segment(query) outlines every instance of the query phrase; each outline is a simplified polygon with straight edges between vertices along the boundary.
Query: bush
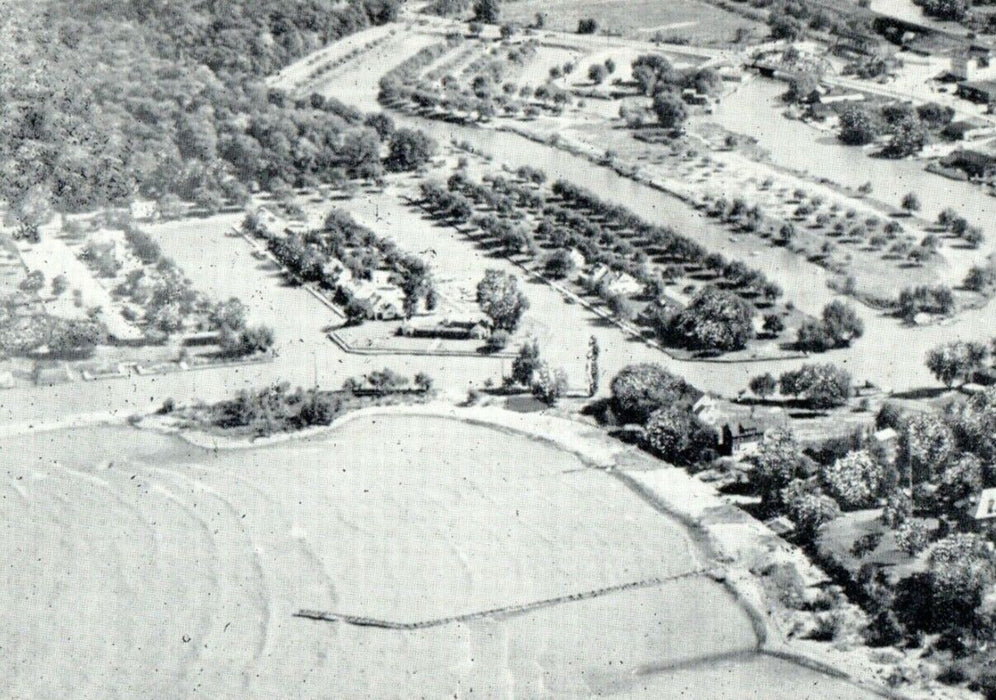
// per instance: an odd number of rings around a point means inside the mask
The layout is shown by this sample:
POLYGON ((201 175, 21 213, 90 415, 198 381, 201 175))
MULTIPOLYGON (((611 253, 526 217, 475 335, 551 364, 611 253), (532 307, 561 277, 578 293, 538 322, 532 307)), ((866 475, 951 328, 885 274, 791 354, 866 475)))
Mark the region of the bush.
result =
POLYGON ((918 519, 907 519, 896 528, 895 536, 898 549, 910 556, 914 556, 924 550, 927 546, 929 541, 928 536, 928 528, 925 521, 918 519))
POLYGON ((487 340, 486 347, 491 352, 498 352, 506 348, 510 340, 510 335, 508 331, 500 329, 493 331, 487 340))
POLYGON ((392 172, 412 171, 422 168, 434 155, 437 147, 435 141, 421 131, 408 129, 399 129, 393 134, 389 143, 389 153, 385 161, 385 167, 392 172))
POLYGON ((248 327, 238 332, 222 332, 221 337, 221 348, 224 353, 233 357, 243 357, 268 352, 273 346, 275 339, 272 328, 265 326, 248 327))
POLYGON ((894 612, 890 610, 884 610, 875 617, 864 632, 864 639, 866 644, 871 647, 895 646, 903 640, 904 632, 894 612))
POLYGON ((598 22, 593 18, 587 18, 579 20, 577 31, 578 34, 593 34, 597 32, 598 28, 598 22))
POLYGON ((312 390, 303 403, 299 415, 300 421, 303 426, 320 425, 329 425, 338 416, 342 409, 342 402, 339 398, 329 394, 312 390))
POLYGON ((535 397, 548 405, 553 406, 566 392, 568 387, 566 372, 561 368, 554 368, 545 362, 540 362, 533 374, 532 387, 532 392, 535 397))
POLYGON ((698 420, 688 407, 670 405, 659 409, 650 415, 646 425, 646 440, 649 446, 659 454, 661 458, 669 462, 680 465, 694 464, 700 461, 704 453, 713 449, 715 445, 714 434, 698 420))

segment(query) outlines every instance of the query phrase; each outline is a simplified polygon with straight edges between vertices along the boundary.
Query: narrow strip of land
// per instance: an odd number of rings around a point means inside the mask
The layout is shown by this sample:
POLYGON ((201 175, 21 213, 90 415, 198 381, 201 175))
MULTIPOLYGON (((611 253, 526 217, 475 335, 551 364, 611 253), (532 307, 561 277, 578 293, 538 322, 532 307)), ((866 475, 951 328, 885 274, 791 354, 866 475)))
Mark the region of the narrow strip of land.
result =
POLYGON ((706 575, 711 573, 711 569, 698 569, 666 577, 655 577, 523 604, 507 606, 460 615, 412 622, 400 622, 346 614, 303 609, 293 615, 296 617, 328 622, 343 622, 357 626, 406 631, 436 627, 491 617, 508 617, 562 604, 596 598, 618 592, 658 586, 682 579, 706 575))

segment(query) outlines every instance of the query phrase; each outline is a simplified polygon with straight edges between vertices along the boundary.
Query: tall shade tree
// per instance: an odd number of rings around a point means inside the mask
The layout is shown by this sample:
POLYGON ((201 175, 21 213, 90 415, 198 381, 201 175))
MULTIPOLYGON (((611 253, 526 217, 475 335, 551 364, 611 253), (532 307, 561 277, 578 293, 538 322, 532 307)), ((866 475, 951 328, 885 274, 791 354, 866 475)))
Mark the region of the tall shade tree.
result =
POLYGON ((481 309, 492 321, 496 329, 512 332, 516 329, 524 313, 529 307, 529 301, 518 285, 518 278, 505 272, 493 269, 488 269, 477 287, 477 301, 481 309))
POLYGON ((970 341, 954 341, 936 347, 929 351, 926 361, 926 366, 936 378, 950 388, 956 380, 969 381, 974 373, 983 368, 985 361, 989 354, 989 349, 983 344, 970 341))
POLYGON ((611 384, 612 408, 620 420, 629 423, 644 423, 652 412, 663 406, 683 401, 689 401, 695 393, 694 389, 681 378, 672 374, 656 363, 641 363, 627 366, 614 377, 611 384))

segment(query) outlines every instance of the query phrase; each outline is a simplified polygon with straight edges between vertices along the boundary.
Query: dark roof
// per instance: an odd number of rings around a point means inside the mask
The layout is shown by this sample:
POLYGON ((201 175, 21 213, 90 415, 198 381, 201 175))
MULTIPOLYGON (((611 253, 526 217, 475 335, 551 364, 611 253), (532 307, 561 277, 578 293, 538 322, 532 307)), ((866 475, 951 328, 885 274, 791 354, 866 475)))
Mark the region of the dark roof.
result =
POLYGON ((749 424, 738 423, 734 425, 728 423, 724 425, 724 430, 728 429, 732 437, 748 437, 757 436, 763 434, 763 430, 755 424, 749 424))
POLYGON ((967 81, 960 84, 959 87, 975 90, 991 94, 996 94, 996 81, 992 80, 979 80, 977 81, 967 81))

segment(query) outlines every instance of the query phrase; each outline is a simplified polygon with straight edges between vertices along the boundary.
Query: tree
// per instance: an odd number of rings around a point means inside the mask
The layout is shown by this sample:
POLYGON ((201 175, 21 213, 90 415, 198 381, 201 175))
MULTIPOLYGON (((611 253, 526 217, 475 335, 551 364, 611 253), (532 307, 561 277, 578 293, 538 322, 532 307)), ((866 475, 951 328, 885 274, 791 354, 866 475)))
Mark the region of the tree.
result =
POLYGON ((517 328, 522 316, 529 307, 529 302, 524 293, 519 289, 517 277, 494 269, 488 269, 477 287, 477 301, 482 311, 491 318, 496 329, 512 332, 517 328))
POLYGON ((742 349, 753 335, 753 308, 736 294, 709 285, 698 292, 686 308, 676 316, 670 330, 671 335, 685 346, 691 348, 724 352, 742 349))
POLYGON ((804 492, 789 496, 786 500, 786 508, 789 516, 795 524, 800 537, 804 540, 812 540, 823 525, 837 518, 840 514, 840 508, 834 499, 818 491, 804 492))
POLYGON ((393 134, 389 143, 389 153, 385 161, 385 165, 390 172, 397 172, 417 170, 424 166, 434 155, 436 151, 436 142, 420 130, 400 129, 393 134))
POLYGON ((490 24, 498 24, 500 17, 500 5, 499 0, 475 0, 473 17, 475 21, 490 24))
POLYGON ((882 127, 880 118, 868 108, 863 106, 851 106, 844 109, 840 116, 840 130, 838 134, 838 139, 847 145, 865 145, 871 143, 880 135, 882 127))
POLYGON ((802 24, 795 18, 783 12, 770 12, 768 19, 768 24, 770 29, 771 37, 776 40, 784 39, 790 41, 797 41, 804 33, 804 29, 802 24))
POLYGON ((790 79, 789 84, 789 89, 782 98, 787 102, 794 103, 809 101, 814 94, 818 94, 820 83, 819 76, 811 72, 803 72, 790 79))
POLYGON ((597 32, 598 28, 598 22, 593 18, 585 18, 578 21, 577 34, 593 34, 597 32))
POLYGON ((709 431, 686 406, 668 405, 653 412, 647 420, 645 436, 646 441, 664 460, 676 464, 692 464, 699 461, 704 451, 713 449, 715 442, 714 434, 709 431))
POLYGON ((513 360, 512 369, 512 379, 518 384, 524 386, 531 386, 534 373, 540 362, 540 352, 537 339, 533 339, 522 344, 518 356, 513 360))
POLYGON ((784 372, 779 379, 781 394, 789 396, 799 396, 811 408, 819 410, 842 405, 849 399, 853 391, 851 375, 845 370, 830 363, 825 364, 805 364, 799 370, 784 372))
POLYGON ((899 436, 897 462, 907 479, 915 483, 932 480, 935 473, 942 471, 955 450, 955 437, 951 428, 938 416, 926 413, 915 413, 908 418, 904 427, 899 436))
POLYGON ((240 333, 222 333, 221 338, 222 351, 227 354, 240 357, 268 352, 273 346, 275 339, 272 327, 262 326, 244 328, 240 333))
POLYGON ((546 277, 557 280, 566 278, 573 274, 576 270, 576 264, 569 251, 561 249, 550 254, 546 259, 544 263, 544 273, 546 277))
POLYGON ((60 274, 52 279, 51 284, 52 294, 57 297, 62 295, 69 287, 69 283, 67 278, 64 274, 60 274))
POLYGON ((774 429, 766 432, 762 439, 757 453, 753 459, 755 466, 750 475, 750 480, 761 494, 762 502, 770 509, 775 509, 783 505, 783 490, 795 479, 806 475, 810 467, 810 461, 803 453, 790 430, 774 429))
POLYGON ((969 381, 975 372, 982 369, 989 353, 987 347, 981 343, 969 341, 953 341, 934 348, 929 351, 926 362, 926 366, 936 378, 950 388, 956 379, 960 379, 965 382, 969 381))
POLYGON ((899 550, 912 557, 924 550, 929 542, 929 532, 925 520, 910 518, 897 527, 895 533, 896 545, 899 550))
POLYGON ((750 390, 756 395, 763 399, 775 392, 777 388, 777 381, 774 376, 769 373, 753 377, 750 381, 749 386, 750 390))
POLYGON ((599 365, 600 349, 598 342, 595 336, 591 336, 589 340, 587 356, 586 357, 586 372, 588 380, 589 397, 594 397, 598 390, 600 375, 599 365))
POLYGON ((784 322, 779 314, 775 313, 769 313, 764 316, 763 329, 766 333, 772 337, 776 337, 784 330, 785 326, 784 322))
POLYGON ((396 129, 393 119, 387 114, 383 112, 376 112, 367 115, 364 121, 364 125, 375 130, 382 140, 388 140, 394 133, 396 129))
POLYGON ((107 329, 101 322, 89 319, 65 319, 53 316, 49 324, 47 343, 50 353, 61 357, 89 355, 96 346, 106 342, 107 336, 107 329))
POLYGON ((548 405, 553 406, 567 392, 567 376, 564 368, 554 368, 546 362, 540 362, 535 371, 532 382, 532 392, 535 397, 548 405))
POLYGON ((211 325, 215 329, 239 332, 246 327, 247 308, 238 298, 232 297, 226 301, 219 302, 212 308, 208 318, 211 325))
POLYGON ((687 117, 687 112, 684 103, 677 94, 671 91, 660 91, 653 97, 652 109, 662 127, 670 129, 675 129, 681 127, 687 117))
POLYGON ((37 293, 44 287, 45 283, 44 273, 39 270, 31 270, 18 285, 18 288, 23 291, 30 293, 37 293))
POLYGON ((507 330, 496 329, 488 336, 486 344, 488 351, 493 352, 498 352, 506 348, 510 340, 510 335, 507 330))
POLYGON ((608 69, 602 64, 597 63, 590 66, 589 65, 588 76, 591 81, 596 84, 602 84, 608 75, 608 69))
POLYGON ((937 542, 931 551, 928 561, 935 620, 944 625, 962 625, 970 621, 985 592, 996 580, 996 564, 987 538, 974 534, 953 534, 937 542))
POLYGON ((845 456, 836 460, 822 470, 821 478, 828 491, 843 508, 852 509, 873 506, 883 486, 885 474, 881 464, 866 450, 857 450, 849 453, 845 456))
POLYGON ((680 401, 687 401, 693 390, 684 380, 666 371, 661 365, 648 363, 630 365, 621 370, 611 382, 611 405, 617 417, 624 423, 644 423, 652 412, 662 406, 674 404, 680 401))
POLYGON ((860 338, 863 334, 864 327, 863 322, 858 316, 854 308, 836 299, 825 306, 822 313, 823 324, 829 337, 832 341, 834 347, 848 347, 854 339, 860 338))
POLYGON ((984 484, 982 463, 976 455, 969 453, 963 453, 956 459, 950 461, 941 474, 937 490, 938 501, 947 512, 957 517, 957 512, 961 502, 979 493, 984 484))
POLYGON ((961 406, 954 405, 949 410, 949 419, 954 427, 958 442, 963 449, 974 453, 987 463, 996 462, 996 387, 989 387, 985 390, 973 395, 961 406))
POLYGON ((431 376, 424 372, 418 372, 414 377, 414 384, 419 390, 425 393, 431 391, 434 382, 431 376))
MULTIPOLYGON (((381 143, 376 131, 370 128, 362 128, 347 132, 336 154, 339 165, 352 177, 375 179, 382 176, 383 169, 380 158, 381 143)), ((271 189, 277 194, 277 186, 271 181, 271 189)))
POLYGON ((613 74, 615 71, 617 66, 615 61, 611 57, 605 59, 604 64, 606 69, 609 74, 613 74))
POLYGON ((909 192, 903 197, 901 205, 904 211, 911 215, 916 212, 920 211, 921 207, 921 203, 918 196, 913 192, 909 192))
POLYGON ((916 115, 910 115, 902 119, 892 127, 892 138, 885 151, 887 155, 900 158, 912 155, 921 151, 927 141, 927 129, 916 115))

